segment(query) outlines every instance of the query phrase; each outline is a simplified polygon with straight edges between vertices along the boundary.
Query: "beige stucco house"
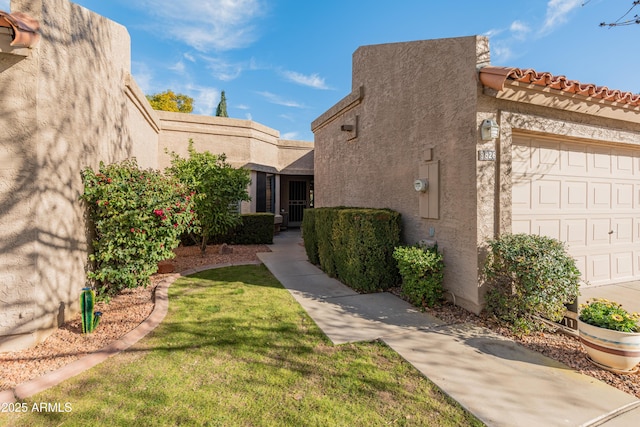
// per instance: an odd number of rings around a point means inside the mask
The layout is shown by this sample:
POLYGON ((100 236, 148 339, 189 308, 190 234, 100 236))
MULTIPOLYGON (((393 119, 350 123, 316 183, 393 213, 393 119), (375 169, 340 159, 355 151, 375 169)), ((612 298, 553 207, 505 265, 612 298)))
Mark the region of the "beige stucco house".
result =
POLYGON ((311 123, 315 138, 315 207, 345 205, 390 208, 403 213, 404 239, 408 244, 423 240, 436 242, 446 258, 445 283, 449 298, 472 312, 482 310, 484 290, 480 278, 487 240, 506 232, 540 233, 566 241, 587 283, 594 285, 640 279, 640 96, 583 83, 536 71, 491 66, 489 44, 486 37, 470 37, 363 46, 353 53, 352 92, 311 123))
POLYGON ((194 140, 196 149, 216 154, 225 153, 230 164, 251 169, 252 184, 249 189, 252 201, 241 206, 242 212, 285 212, 291 226, 301 221, 302 209, 311 205, 313 185, 313 142, 280 140, 278 131, 251 121, 153 111, 131 74, 130 38, 126 28, 67 0, 11 0, 11 12, 23 12, 27 16, 0 14, 0 185, 0 351, 15 350, 36 344, 78 311, 78 298, 85 281, 87 256, 90 245, 85 219, 85 209, 78 199, 83 191, 80 173, 85 167, 98 167, 100 161, 111 164, 134 156, 142 168, 162 169, 170 163, 166 149, 186 156, 189 138, 194 140))

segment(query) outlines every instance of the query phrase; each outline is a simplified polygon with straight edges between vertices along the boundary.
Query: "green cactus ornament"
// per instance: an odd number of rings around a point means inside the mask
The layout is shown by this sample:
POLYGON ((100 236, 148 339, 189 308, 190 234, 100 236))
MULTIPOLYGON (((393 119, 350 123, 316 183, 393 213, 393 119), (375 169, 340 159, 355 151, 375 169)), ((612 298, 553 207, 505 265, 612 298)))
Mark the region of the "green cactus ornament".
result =
POLYGON ((80 301, 82 320, 82 333, 92 333, 98 325, 102 313, 93 311, 94 307, 95 293, 92 289, 87 287, 82 289, 82 292, 80 297, 80 301))

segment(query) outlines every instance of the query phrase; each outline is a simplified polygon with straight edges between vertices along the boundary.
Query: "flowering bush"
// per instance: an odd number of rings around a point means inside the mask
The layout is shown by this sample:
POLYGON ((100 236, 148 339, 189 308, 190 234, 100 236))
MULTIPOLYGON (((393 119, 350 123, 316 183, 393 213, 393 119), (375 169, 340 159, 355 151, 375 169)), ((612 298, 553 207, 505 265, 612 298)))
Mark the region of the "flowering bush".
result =
POLYGON ((640 314, 636 313, 630 313, 619 304, 605 299, 594 298, 580 305, 580 310, 579 319, 584 322, 591 325, 607 329, 625 332, 640 332, 640 326, 637 324, 640 319, 640 314))
POLYGON ((106 166, 101 162, 98 173, 87 167, 82 173, 84 193, 81 197, 87 204, 89 217, 93 230, 92 253, 88 256, 92 265, 87 278, 96 282, 96 292, 99 296, 112 295, 125 288, 131 288, 148 284, 150 276, 157 271, 157 262, 174 257, 172 250, 178 245, 180 234, 189 229, 193 220, 193 194, 182 184, 153 170, 140 170, 135 160, 127 160, 123 162, 106 166))

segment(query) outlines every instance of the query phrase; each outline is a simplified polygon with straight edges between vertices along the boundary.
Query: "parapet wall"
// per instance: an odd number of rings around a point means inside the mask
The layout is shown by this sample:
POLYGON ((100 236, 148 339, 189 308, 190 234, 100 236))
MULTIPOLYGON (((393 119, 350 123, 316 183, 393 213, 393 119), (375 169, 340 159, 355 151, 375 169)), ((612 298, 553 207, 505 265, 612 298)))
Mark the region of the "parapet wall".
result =
POLYGON ((141 166, 157 168, 157 153, 159 126, 156 116, 130 75, 130 39, 126 28, 66 0, 12 0, 11 11, 26 12, 40 22, 41 39, 33 48, 0 53, 0 237, 0 351, 27 347, 36 343, 77 312, 79 292, 85 284, 85 267, 89 245, 84 216, 86 211, 79 200, 83 190, 80 173, 86 167, 97 167, 100 161, 111 163, 136 155, 141 166))

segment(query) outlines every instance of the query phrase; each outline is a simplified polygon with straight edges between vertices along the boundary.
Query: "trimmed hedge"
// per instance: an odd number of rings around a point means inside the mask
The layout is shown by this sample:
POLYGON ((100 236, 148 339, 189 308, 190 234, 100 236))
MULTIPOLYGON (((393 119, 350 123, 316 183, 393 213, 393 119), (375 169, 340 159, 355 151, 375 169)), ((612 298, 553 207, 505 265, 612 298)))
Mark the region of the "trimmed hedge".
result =
POLYGON ((270 213, 251 213, 251 214, 241 214, 241 224, 229 233, 229 239, 228 243, 237 244, 272 244, 274 233, 274 214, 270 213))
MULTIPOLYGON (((226 243, 231 244, 272 244, 274 233, 274 214, 270 213, 250 213, 240 215, 241 223, 227 233, 223 235, 210 238, 210 244, 216 244, 226 243)), ((186 247, 195 244, 192 238, 187 235, 183 235, 181 240, 186 247)))
POLYGON ((322 270, 331 277, 337 277, 337 273, 335 259, 335 252, 332 234, 335 220, 337 219, 338 209, 328 208, 321 208, 316 210, 316 231, 318 242, 318 256, 322 270))
POLYGON ((304 245, 309 261, 315 265, 319 265, 320 263, 318 251, 318 238, 315 227, 316 221, 316 209, 305 209, 304 212, 302 224, 302 230, 304 245))
POLYGON ((369 292, 384 290, 396 285, 399 279, 398 270, 393 255, 394 248, 400 244, 401 217, 399 213, 386 209, 350 208, 339 207, 335 208, 319 208, 305 211, 306 223, 303 219, 303 234, 308 258, 311 262, 318 261, 322 270, 332 277, 337 277, 345 284, 358 291, 369 292))

